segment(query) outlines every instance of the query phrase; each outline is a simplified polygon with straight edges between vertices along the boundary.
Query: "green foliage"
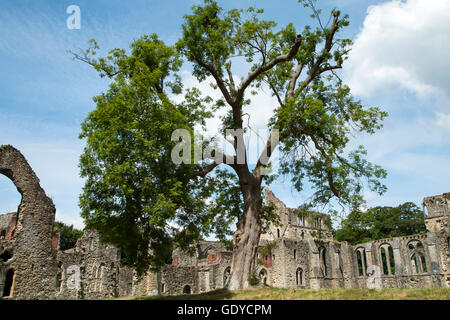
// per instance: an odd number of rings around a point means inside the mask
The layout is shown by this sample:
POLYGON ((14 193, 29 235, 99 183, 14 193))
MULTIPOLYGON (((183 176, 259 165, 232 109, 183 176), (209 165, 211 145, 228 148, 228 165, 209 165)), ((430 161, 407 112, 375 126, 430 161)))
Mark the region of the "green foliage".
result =
POLYGON ((356 244, 386 238, 425 233, 426 229, 422 210, 413 203, 407 202, 396 207, 377 207, 371 208, 364 212, 356 210, 350 213, 346 219, 342 222, 342 228, 336 231, 335 238, 339 241, 347 241, 352 244, 356 244))
POLYGON ((171 140, 172 131, 183 128, 192 132, 192 128, 209 116, 196 90, 187 91, 183 102, 179 104, 172 103, 162 89, 170 84, 168 79, 181 65, 175 49, 166 46, 154 36, 145 36, 131 44, 131 55, 126 55, 124 51, 113 50, 111 65, 105 65, 104 60, 89 60, 97 69, 112 75, 114 79, 108 92, 94 98, 98 108, 91 112, 83 123, 80 138, 86 139, 86 146, 80 160, 81 175, 87 179, 79 200, 86 226, 101 231, 101 240, 118 246, 124 251, 127 264, 133 266, 141 273, 149 266, 157 267, 163 265, 168 252, 174 244, 184 247, 201 238, 201 234, 208 225, 209 214, 206 201, 211 194, 194 174, 198 168, 193 165, 176 165, 171 160, 171 152, 176 142, 171 140), (172 228, 168 223, 178 226, 172 228))
POLYGON ((78 239, 82 236, 83 232, 83 231, 74 228, 73 225, 67 225, 62 222, 55 222, 53 231, 59 233, 60 239, 60 248, 61 250, 65 250, 70 249, 74 247, 78 239))
MULTIPOLYGON (((171 160, 171 151, 177 142, 170 139, 174 129, 185 129, 193 134, 195 128, 204 127, 205 121, 221 108, 229 107, 222 120, 222 129, 233 128, 248 130, 242 118, 253 113, 247 109, 250 101, 246 94, 254 95, 268 87, 279 103, 269 123, 270 128, 280 130, 281 175, 288 175, 298 191, 308 182, 315 192, 309 205, 329 204, 336 197, 341 204, 355 208, 363 202, 362 195, 366 180, 370 189, 382 194, 386 189, 379 181, 387 175, 383 169, 364 160, 367 152, 361 147, 351 153, 346 150, 350 135, 359 132, 374 134, 387 114, 376 108, 366 108, 352 97, 349 88, 342 84, 336 72, 347 58, 351 42, 338 36, 348 24, 348 17, 333 10, 327 25, 322 24, 319 10, 314 9, 314 1, 299 1, 312 10, 317 27, 305 26, 300 36, 292 23, 279 29, 276 22, 262 19, 263 10, 251 7, 246 10, 223 10, 214 0, 205 0, 203 4, 193 6, 191 14, 185 15, 181 39, 173 46, 167 46, 155 35, 146 35, 132 43, 129 51, 113 48, 105 58, 95 58, 100 46, 92 39, 89 49, 76 58, 93 66, 102 77, 109 77, 112 81, 108 91, 94 98, 97 108, 83 121, 80 138, 86 140, 86 147, 80 161, 81 176, 87 179, 79 202, 86 226, 100 231, 102 241, 114 244, 123 250, 126 262, 141 274, 150 266, 157 268, 163 265, 173 245, 189 250, 192 243, 213 232, 223 241, 233 232, 232 223, 243 220, 244 206, 243 188, 253 182, 251 197, 260 196, 257 192, 264 182, 269 183, 278 177, 260 175, 259 170, 271 164, 259 164, 250 172, 249 164, 231 165, 229 169, 208 160, 192 164, 174 164, 171 160), (211 76, 214 80, 213 87, 221 91, 222 97, 216 100, 204 95, 197 89, 183 90, 179 75, 183 57, 192 64, 193 74, 200 82, 211 76), (232 61, 244 57, 250 70, 248 77, 235 84, 232 72, 232 61), (176 102, 169 97, 168 88, 172 94, 185 94, 176 102)), ((263 206, 256 216, 266 223, 278 219, 272 207, 263 206)), ((203 146, 212 146, 215 140, 202 141, 203 146)))
POLYGON ((276 242, 273 242, 269 243, 262 248, 260 252, 261 257, 257 262, 258 265, 263 265, 263 260, 265 256, 271 256, 272 254, 272 250, 276 249, 278 245, 276 242))

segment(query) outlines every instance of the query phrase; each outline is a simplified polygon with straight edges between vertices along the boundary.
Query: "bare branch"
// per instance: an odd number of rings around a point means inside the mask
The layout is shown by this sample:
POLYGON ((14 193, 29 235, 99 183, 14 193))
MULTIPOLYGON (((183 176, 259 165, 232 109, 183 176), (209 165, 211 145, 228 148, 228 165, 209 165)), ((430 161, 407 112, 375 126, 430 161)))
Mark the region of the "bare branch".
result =
POLYGON ((302 90, 309 85, 310 82, 319 74, 326 71, 321 69, 321 65, 325 60, 327 54, 331 51, 333 44, 333 40, 337 30, 339 26, 339 15, 340 15, 338 11, 333 11, 333 22, 330 28, 330 32, 327 36, 325 41, 325 45, 322 53, 315 63, 310 68, 308 71, 308 75, 302 83, 297 90, 302 90))
POLYGON ((219 72, 215 63, 215 59, 213 54, 213 65, 209 65, 207 64, 197 57, 192 53, 191 54, 192 58, 202 67, 208 71, 209 71, 216 81, 216 82, 224 97, 228 104, 232 106, 234 105, 234 102, 230 94, 227 89, 223 80, 220 76, 219 72))
POLYGON ((230 84, 230 89, 233 95, 236 91, 236 89, 233 77, 231 70, 231 60, 226 64, 225 65, 228 75, 230 84))
POLYGON ((247 78, 240 85, 236 95, 236 102, 240 102, 244 95, 245 90, 251 83, 254 80, 260 75, 266 71, 271 69, 279 63, 288 61, 294 57, 297 53, 301 45, 302 41, 302 35, 297 35, 296 41, 290 49, 289 53, 278 56, 267 63, 262 65, 254 71, 249 73, 247 78))
POLYGON ((291 76, 287 91, 286 92, 286 99, 291 98, 294 96, 294 91, 296 83, 303 69, 303 64, 299 62, 298 63, 296 69, 291 75, 291 76))
POLYGON ((279 94, 273 85, 270 79, 270 77, 271 76, 267 75, 267 83, 271 89, 273 93, 277 99, 280 106, 284 106, 284 104, 279 94))
POLYGON ((204 177, 209 173, 215 169, 219 164, 217 163, 213 163, 203 168, 197 172, 194 173, 193 176, 204 177))
MULTIPOLYGON (((98 67, 98 65, 95 61, 88 57, 88 55, 84 52, 83 51, 82 55, 72 52, 74 51, 68 50, 67 52, 73 55, 73 59, 76 59, 86 63, 94 67, 94 68, 98 67)), ((101 72, 102 71, 110 78, 112 78, 120 73, 120 71, 117 71, 112 73, 108 71, 103 68, 101 68, 101 72)), ((80 51, 82 51, 81 48, 80 51)))

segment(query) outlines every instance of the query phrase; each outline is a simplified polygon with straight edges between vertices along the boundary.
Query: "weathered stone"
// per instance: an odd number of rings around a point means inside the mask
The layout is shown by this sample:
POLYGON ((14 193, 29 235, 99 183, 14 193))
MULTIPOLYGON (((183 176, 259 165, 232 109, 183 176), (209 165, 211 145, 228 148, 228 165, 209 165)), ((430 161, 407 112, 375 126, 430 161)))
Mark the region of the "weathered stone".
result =
MULTIPOLYGON (((199 293, 226 287, 229 280, 232 254, 221 242, 201 241, 195 245, 190 253, 177 249, 173 252, 172 264, 164 266, 160 272, 148 272, 138 279, 134 270, 121 264, 120 250, 110 245, 99 243, 99 232, 86 229, 74 248, 63 251, 59 250, 59 235, 53 232, 55 207, 39 184, 39 180, 21 153, 11 146, 0 146, 0 173, 11 179, 23 197, 17 212, 0 215, 0 292, 4 299, 92 299, 113 297, 199 293)), ((428 233, 378 240, 352 246, 346 242, 333 241, 329 223, 329 216, 320 213, 310 212, 303 214, 297 209, 288 208, 267 188, 265 194, 266 203, 273 205, 280 219, 280 225, 270 224, 267 232, 261 235, 255 272, 260 276, 262 284, 284 288, 417 288, 421 287, 450 286, 450 193, 424 198, 423 204, 427 211, 425 218, 428 233)))

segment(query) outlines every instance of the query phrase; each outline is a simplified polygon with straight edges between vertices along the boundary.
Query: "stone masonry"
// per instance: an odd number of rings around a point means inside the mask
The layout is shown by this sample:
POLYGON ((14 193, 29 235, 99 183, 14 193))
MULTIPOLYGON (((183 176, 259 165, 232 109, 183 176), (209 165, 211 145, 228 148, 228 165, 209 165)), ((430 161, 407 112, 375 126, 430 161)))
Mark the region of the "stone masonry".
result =
MULTIPOLYGON (((63 251, 59 249, 59 236, 53 232, 55 209, 52 201, 40 186, 39 180, 22 154, 12 146, 0 146, 0 173, 10 178, 23 198, 16 212, 0 215, 0 299, 91 299, 133 296, 187 294, 206 292, 226 287, 230 277, 232 252, 219 242, 199 241, 191 254, 178 249, 174 250, 171 265, 167 265, 158 272, 149 272, 139 279, 133 270, 121 264, 120 250, 110 245, 100 243, 98 231, 86 229, 74 248, 63 251)), ((424 198, 423 203, 427 233, 374 241, 353 246, 345 242, 334 242, 329 225, 329 216, 319 213, 301 214, 298 209, 288 208, 267 188, 265 194, 266 203, 274 206, 280 221, 278 225, 270 224, 267 231, 262 235, 255 263, 262 285, 284 288, 357 288, 450 287, 450 193, 424 198)))

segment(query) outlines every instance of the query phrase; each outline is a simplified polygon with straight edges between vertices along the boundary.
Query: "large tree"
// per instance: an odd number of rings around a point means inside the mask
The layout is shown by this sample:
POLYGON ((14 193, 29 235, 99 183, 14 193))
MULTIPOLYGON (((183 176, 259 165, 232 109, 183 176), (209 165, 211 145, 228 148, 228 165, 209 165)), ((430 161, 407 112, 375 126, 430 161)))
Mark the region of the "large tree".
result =
MULTIPOLYGON (((181 38, 174 47, 166 45, 155 36, 146 36, 133 43, 131 53, 116 49, 106 58, 94 59, 96 43, 84 53, 74 56, 92 65, 103 75, 113 79, 110 90, 95 99, 97 106, 83 124, 81 137, 87 138, 87 146, 81 160, 81 172, 87 179, 80 202, 86 223, 102 231, 102 238, 124 248, 131 263, 143 270, 145 266, 160 263, 167 243, 185 246, 211 231, 224 238, 231 229, 230 222, 237 221, 233 237, 233 254, 230 289, 246 288, 250 273, 255 267, 255 256, 264 222, 273 218, 273 213, 263 205, 262 186, 282 175, 288 176, 296 189, 301 192, 307 184, 312 193, 308 206, 316 206, 336 202, 345 207, 357 208, 363 202, 362 191, 366 187, 381 194, 386 188, 378 181, 386 175, 383 169, 364 160, 366 153, 362 145, 354 151, 347 150, 349 138, 355 132, 375 133, 386 114, 377 108, 367 108, 353 98, 348 87, 343 84, 338 74, 350 50, 351 41, 338 36, 349 23, 348 17, 337 10, 332 11, 326 24, 322 23, 321 14, 312 1, 298 1, 310 9, 318 27, 307 26, 299 33, 292 23, 280 28, 275 22, 262 19, 263 10, 252 8, 245 10, 223 10, 216 1, 205 0, 203 5, 193 5, 191 14, 185 15, 181 38), (191 132, 215 112, 225 107, 227 113, 222 119, 222 134, 227 129, 235 129, 231 142, 235 153, 227 155, 224 150, 212 152, 210 158, 190 164, 172 162, 170 157, 175 143, 170 137, 173 130, 183 128, 191 132), (251 97, 265 89, 270 90, 278 103, 268 124, 271 132, 257 162, 250 165, 246 148, 242 148, 243 137, 249 128, 243 118, 259 111, 251 103, 251 97), (169 86, 176 95, 183 90, 178 73, 181 66, 180 54, 192 65, 193 75, 200 81, 210 80, 223 98, 215 100, 203 95, 198 89, 185 90, 184 101, 176 103, 165 89, 169 86), (233 75, 232 63, 235 59, 249 67, 248 75, 240 78, 233 75), (268 174, 272 166, 270 160, 276 148, 281 152, 279 171, 268 174)), ((211 146, 213 141, 205 139, 203 147, 211 146)))
POLYGON ((425 233, 426 229, 423 212, 418 206, 411 202, 407 202, 396 207, 382 206, 371 208, 365 211, 357 210, 350 213, 342 223, 342 227, 337 231, 335 236, 338 241, 347 241, 352 244, 357 244, 387 238, 404 236, 416 234, 425 233))

